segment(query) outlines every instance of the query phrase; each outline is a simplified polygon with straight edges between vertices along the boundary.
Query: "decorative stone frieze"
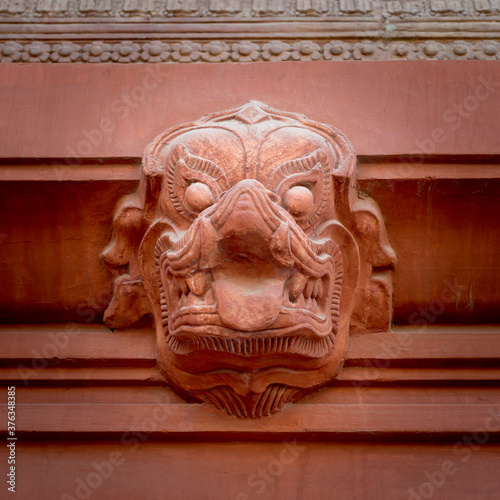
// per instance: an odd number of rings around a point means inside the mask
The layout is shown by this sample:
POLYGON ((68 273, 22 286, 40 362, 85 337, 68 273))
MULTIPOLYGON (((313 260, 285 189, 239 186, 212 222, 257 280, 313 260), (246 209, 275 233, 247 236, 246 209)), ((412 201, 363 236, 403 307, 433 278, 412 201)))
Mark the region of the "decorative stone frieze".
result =
POLYGON ((393 16, 398 17, 415 16, 417 21, 421 18, 443 14, 468 18, 498 14, 500 7, 499 0, 36 0, 32 1, 20 0, 0 0, 0 14, 10 16, 60 16, 64 17, 83 16, 101 16, 114 18, 136 16, 158 19, 165 17, 175 17, 196 15, 197 17, 232 16, 247 18, 258 16, 285 18, 294 16, 327 17, 334 16, 349 17, 353 15, 373 17, 382 17, 393 16))
POLYGON ((9 41, 0 43, 0 62, 44 62, 59 63, 82 62, 155 63, 162 62, 179 63, 216 62, 296 61, 327 60, 471 60, 500 59, 500 42, 492 40, 487 40, 473 43, 465 40, 445 41, 422 41, 418 42, 396 41, 388 43, 376 42, 369 40, 351 43, 339 40, 323 41, 304 40, 293 43, 275 40, 269 42, 239 41, 230 44, 222 41, 198 42, 183 40, 172 42, 155 40, 146 42, 136 41, 124 41, 112 44, 96 41, 89 43, 77 43, 65 41, 56 43, 36 41, 26 43, 9 41))
POLYGON ((417 60, 434 59, 443 60, 496 58, 500 36, 500 0, 38 0, 31 2, 20 0, 0 0, 0 62, 28 62, 36 58, 38 62, 114 62, 125 63, 163 62, 182 63, 333 60, 417 60), (44 45, 44 54, 34 55, 29 52, 35 42, 44 45), (62 55, 67 49, 71 44, 71 55, 62 55), (112 46, 110 50, 98 50, 105 45, 112 46), (92 55, 88 54, 89 46, 94 49, 92 55), (12 54, 13 43, 18 44, 12 54))

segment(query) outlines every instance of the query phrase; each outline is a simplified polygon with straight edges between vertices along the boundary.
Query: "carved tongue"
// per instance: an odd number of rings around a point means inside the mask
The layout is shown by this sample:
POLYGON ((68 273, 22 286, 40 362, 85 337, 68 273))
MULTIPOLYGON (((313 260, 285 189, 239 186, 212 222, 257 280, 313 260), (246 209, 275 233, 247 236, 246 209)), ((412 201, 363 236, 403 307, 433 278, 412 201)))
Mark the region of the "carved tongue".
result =
POLYGON ((283 280, 273 279, 247 279, 239 277, 219 277, 214 284, 214 290, 217 303, 217 309, 221 319, 225 324, 237 330, 246 331, 258 331, 269 327, 277 318, 281 309, 284 284, 283 280))

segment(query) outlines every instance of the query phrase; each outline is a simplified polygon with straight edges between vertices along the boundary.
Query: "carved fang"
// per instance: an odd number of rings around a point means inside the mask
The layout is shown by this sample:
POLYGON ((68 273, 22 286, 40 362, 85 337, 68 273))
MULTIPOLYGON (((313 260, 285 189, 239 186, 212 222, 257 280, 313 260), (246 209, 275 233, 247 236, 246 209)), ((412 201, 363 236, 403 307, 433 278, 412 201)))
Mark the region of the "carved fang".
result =
POLYGON ((290 279, 290 290, 289 288, 291 302, 295 302, 301 293, 302 294, 307 281, 307 277, 300 272, 296 272, 290 279))

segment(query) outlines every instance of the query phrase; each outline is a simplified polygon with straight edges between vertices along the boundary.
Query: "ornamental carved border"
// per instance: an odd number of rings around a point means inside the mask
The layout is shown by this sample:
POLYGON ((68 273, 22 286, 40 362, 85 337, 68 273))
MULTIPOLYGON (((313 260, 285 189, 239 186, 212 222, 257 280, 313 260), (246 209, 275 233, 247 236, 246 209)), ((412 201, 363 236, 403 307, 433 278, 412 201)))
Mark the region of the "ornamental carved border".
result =
POLYGON ((0 62, 101 63, 189 63, 275 61, 345 60, 483 60, 500 58, 500 0, 181 0, 0 0, 0 62))
POLYGON ((221 41, 198 42, 182 40, 171 42, 154 40, 146 42, 134 41, 124 41, 116 43, 94 42, 81 44, 68 41, 53 43, 34 41, 23 43, 8 41, 0 44, 0 62, 9 63, 23 62, 50 63, 211 63, 238 62, 298 61, 393 60, 500 60, 500 42, 489 40, 473 43, 463 40, 448 42, 425 41, 415 42, 401 41, 387 42, 330 40, 326 42, 322 41, 304 40, 294 42, 274 40, 263 42, 246 40, 229 43, 221 41))
POLYGON ((171 387, 188 400, 208 402, 228 414, 243 418, 267 417, 337 376, 345 359, 350 335, 390 330, 392 310, 392 271, 397 259, 387 237, 382 216, 374 200, 358 190, 356 179, 356 154, 346 137, 338 130, 295 114, 279 111, 257 102, 251 102, 239 108, 206 116, 196 122, 179 125, 160 134, 144 151, 142 176, 138 191, 121 199, 115 212, 112 238, 102 257, 114 278, 113 297, 103 319, 114 330, 146 322, 152 315, 156 331, 158 367, 171 387))
POLYGON ((139 17, 150 18, 175 17, 263 17, 293 17, 297 16, 314 17, 349 16, 353 15, 380 16, 386 18, 393 16, 405 16, 428 17, 444 15, 468 17, 496 15, 500 12, 499 0, 311 0, 32 0, 0 0, 0 14, 5 16, 42 17, 105 17, 118 18, 139 17))

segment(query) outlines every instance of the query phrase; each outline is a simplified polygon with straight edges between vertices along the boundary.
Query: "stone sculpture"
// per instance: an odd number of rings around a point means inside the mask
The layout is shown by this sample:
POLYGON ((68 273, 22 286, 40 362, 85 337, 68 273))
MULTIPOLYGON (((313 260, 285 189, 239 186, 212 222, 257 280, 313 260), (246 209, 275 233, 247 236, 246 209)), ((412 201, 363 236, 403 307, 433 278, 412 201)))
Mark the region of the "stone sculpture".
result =
POLYGON ((135 324, 149 314, 153 315, 157 334, 158 366, 172 388, 188 400, 205 401, 234 416, 255 418, 266 416, 331 380, 339 373, 346 355, 349 335, 389 329, 392 306, 391 271, 395 261, 376 202, 358 191, 356 181, 356 157, 352 146, 340 131, 291 113, 281 112, 254 101, 237 109, 208 115, 196 122, 177 126, 158 136, 144 151, 142 180, 136 193, 121 200, 115 215, 113 237, 102 257, 114 275, 114 296, 105 314, 105 323, 112 328, 122 328, 135 324))

